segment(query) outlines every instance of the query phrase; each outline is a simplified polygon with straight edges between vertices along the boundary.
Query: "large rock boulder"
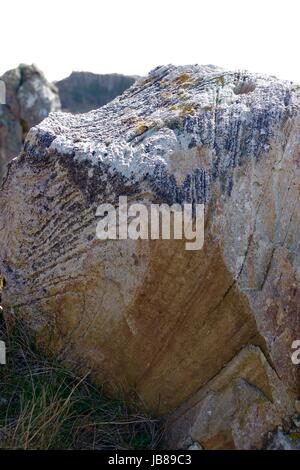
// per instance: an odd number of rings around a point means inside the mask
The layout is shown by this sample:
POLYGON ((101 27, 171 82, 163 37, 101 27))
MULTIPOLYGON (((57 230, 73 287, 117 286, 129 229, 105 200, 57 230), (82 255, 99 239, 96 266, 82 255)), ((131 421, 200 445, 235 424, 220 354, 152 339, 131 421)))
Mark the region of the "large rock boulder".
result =
POLYGON ((186 448, 189 439, 202 444, 207 449, 254 449, 265 448, 267 444, 268 432, 275 429, 282 424, 282 419, 287 413, 292 412, 285 388, 259 348, 254 346, 248 346, 243 349, 211 380, 167 418, 166 425, 168 431, 165 438, 165 444, 167 448, 186 448))
POLYGON ((72 72, 70 76, 55 83, 58 88, 63 110, 75 113, 81 113, 96 109, 106 104, 122 93, 133 84, 137 77, 123 75, 121 74, 105 74, 101 75, 88 72, 72 72))
POLYGON ((210 66, 158 67, 107 106, 84 115, 52 114, 28 134, 23 152, 11 164, 0 194, 1 213, 0 232, 0 270, 6 278, 3 300, 7 319, 18 316, 34 331, 39 345, 86 371, 91 370, 95 380, 112 387, 120 385, 129 392, 134 387, 148 407, 160 414, 170 412, 166 440, 174 447, 197 442, 207 448, 244 448, 263 447, 265 433, 275 430, 293 414, 294 401, 299 395, 299 373, 290 358, 292 341, 300 337, 300 277, 299 228, 300 153, 299 140, 300 88, 295 84, 260 75, 229 72, 210 66), (187 251, 184 240, 97 240, 96 235, 96 208, 101 203, 118 204, 120 194, 131 202, 179 204, 187 202, 205 203, 205 242, 202 250, 187 251))
POLYGON ((6 97, 5 104, 0 104, 0 182, 6 172, 6 167, 8 162, 19 154, 25 137, 29 129, 43 120, 52 111, 57 111, 61 108, 58 93, 56 87, 47 81, 42 72, 34 65, 29 66, 22 64, 20 66, 5 73, 0 79, 5 83, 6 93, 6 97))

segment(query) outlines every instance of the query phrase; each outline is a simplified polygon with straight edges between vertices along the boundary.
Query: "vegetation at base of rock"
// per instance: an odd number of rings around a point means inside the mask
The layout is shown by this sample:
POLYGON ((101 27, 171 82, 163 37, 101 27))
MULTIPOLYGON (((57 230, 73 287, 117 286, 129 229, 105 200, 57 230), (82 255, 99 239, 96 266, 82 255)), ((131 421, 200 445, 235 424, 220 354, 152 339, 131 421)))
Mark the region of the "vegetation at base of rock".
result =
POLYGON ((102 106, 121 94, 134 83, 137 77, 118 74, 106 74, 100 75, 88 72, 72 72, 70 76, 57 82, 56 85, 58 89, 63 110, 74 113, 84 113, 102 106))
POLYGON ((129 403, 122 399, 112 399, 105 396, 102 389, 91 384, 88 377, 80 377, 64 368, 59 362, 47 360, 37 352, 33 342, 28 335, 16 327, 8 334, 3 325, 0 330, 0 337, 6 341, 7 353, 7 364, 0 366, 0 449, 46 450, 51 449, 91 449, 95 450, 112 449, 138 450, 155 449, 160 439, 160 427, 159 422, 142 413, 142 405, 135 399, 129 403))

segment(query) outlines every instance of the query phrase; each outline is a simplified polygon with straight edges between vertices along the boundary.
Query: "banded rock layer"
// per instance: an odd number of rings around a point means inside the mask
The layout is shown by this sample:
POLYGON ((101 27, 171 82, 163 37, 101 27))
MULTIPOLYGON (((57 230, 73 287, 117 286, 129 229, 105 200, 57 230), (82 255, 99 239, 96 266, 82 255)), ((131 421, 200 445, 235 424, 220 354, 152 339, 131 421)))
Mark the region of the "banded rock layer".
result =
POLYGON ((270 77, 225 71, 211 66, 158 67, 107 106, 83 115, 53 114, 29 132, 23 152, 10 165, 9 172, 0 192, 0 270, 7 280, 3 298, 6 317, 17 315, 35 332, 39 344, 85 371, 90 369, 95 380, 109 384, 120 384, 128 391, 135 388, 148 407, 160 414, 169 413, 167 439, 174 448, 188 445, 189 438, 207 448, 247 448, 264 446, 264 435, 292 416, 294 400, 299 396, 299 374, 290 357, 292 341, 300 337, 299 302, 299 234, 300 216, 298 201, 300 184, 299 109, 300 86, 270 77), (117 240, 101 241, 96 239, 96 208, 101 202, 117 204, 120 195, 127 195, 130 202, 183 203, 205 203, 205 244, 201 251, 186 251, 184 240, 117 240))

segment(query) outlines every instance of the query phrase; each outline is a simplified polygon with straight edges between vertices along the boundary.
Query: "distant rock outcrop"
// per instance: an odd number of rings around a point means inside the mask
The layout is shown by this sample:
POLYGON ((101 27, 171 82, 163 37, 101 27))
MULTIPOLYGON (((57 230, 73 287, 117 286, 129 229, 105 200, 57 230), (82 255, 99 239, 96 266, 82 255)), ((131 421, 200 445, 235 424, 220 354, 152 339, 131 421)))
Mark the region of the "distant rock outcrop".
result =
POLYGON ((230 72, 210 66, 158 67, 107 106, 83 115, 54 113, 28 133, 23 152, 10 165, 8 175, 0 192, 1 219, 0 228, 0 271, 7 282, 2 296, 6 319, 18 316, 34 331, 39 345, 86 371, 92 371, 94 379, 102 383, 120 384, 128 391, 134 388, 147 406, 159 414, 168 413, 166 440, 169 449, 196 446, 207 448, 263 448, 268 433, 289 422, 299 398, 299 371, 291 359, 293 341, 300 338, 300 263, 299 240, 300 215, 299 204, 300 178, 300 86, 256 74, 230 72), (100 203, 118 204, 120 195, 127 196, 130 202, 179 204, 195 202, 205 204, 205 244, 201 251, 185 251, 185 240, 96 240, 96 209, 100 203))
POLYGON ((20 66, 5 73, 0 79, 5 82, 6 90, 6 104, 0 104, 0 182, 5 174, 7 164, 10 160, 18 155, 21 150, 22 144, 27 133, 31 127, 41 122, 52 111, 56 111, 60 109, 60 103, 58 93, 56 87, 47 81, 42 72, 34 65, 29 66, 21 64, 20 66))
POLYGON ((106 74, 102 75, 86 72, 73 72, 70 76, 60 81, 56 82, 58 88, 63 110, 74 113, 83 113, 100 107, 106 104, 117 96, 121 94, 134 83, 137 77, 127 76, 119 74, 106 74))

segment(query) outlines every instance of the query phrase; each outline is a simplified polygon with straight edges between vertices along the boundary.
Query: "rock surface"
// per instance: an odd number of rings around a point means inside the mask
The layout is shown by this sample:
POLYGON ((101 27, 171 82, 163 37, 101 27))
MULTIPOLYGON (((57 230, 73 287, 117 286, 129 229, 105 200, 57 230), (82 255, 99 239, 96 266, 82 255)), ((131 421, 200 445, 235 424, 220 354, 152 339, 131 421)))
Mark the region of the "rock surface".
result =
POLYGON ((55 83, 58 88, 63 110, 75 113, 83 113, 100 107, 106 104, 122 93, 134 83, 137 77, 126 76, 119 74, 108 74, 100 75, 88 72, 73 72, 70 76, 55 83))
POLYGON ((205 448, 259 448, 265 445, 265 435, 293 415, 295 399, 299 399, 299 374, 291 359, 291 343, 300 336, 300 266, 299 237, 300 143, 299 138, 300 86, 271 77, 225 71, 211 66, 158 67, 107 106, 84 115, 53 114, 28 133, 23 153, 10 164, 9 172, 0 192, 0 270, 6 278, 3 301, 7 319, 17 315, 32 328, 41 347, 92 373, 95 381, 123 385, 126 391, 135 388, 148 407, 160 414, 168 412, 167 440, 179 448, 186 442, 197 442, 205 448), (96 208, 100 202, 117 204, 119 195, 127 195, 131 202, 205 202, 205 244, 201 251, 186 251, 184 240, 112 240, 104 242, 96 239, 96 208))
POLYGON ((42 72, 35 65, 30 66, 21 64, 20 66, 5 73, 0 79, 5 82, 6 88, 6 104, 0 104, 0 182, 5 174, 7 163, 19 154, 25 137, 30 128, 39 123, 52 111, 57 111, 61 108, 57 90, 55 86, 47 81, 42 72))

